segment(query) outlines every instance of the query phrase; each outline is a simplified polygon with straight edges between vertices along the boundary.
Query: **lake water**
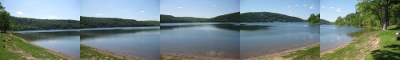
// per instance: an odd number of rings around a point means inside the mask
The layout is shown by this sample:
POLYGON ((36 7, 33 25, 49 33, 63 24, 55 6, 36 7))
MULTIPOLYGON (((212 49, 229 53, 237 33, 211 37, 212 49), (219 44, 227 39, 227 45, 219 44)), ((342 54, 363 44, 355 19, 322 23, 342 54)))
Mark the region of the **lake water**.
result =
POLYGON ((29 31, 13 31, 12 33, 16 36, 23 38, 36 45, 43 47, 47 49, 49 49, 53 51, 60 52, 64 54, 66 54, 76 58, 79 58, 80 54, 80 45, 79 47, 80 41, 80 35, 79 30, 31 30, 29 31))
POLYGON ((319 38, 319 25, 315 25, 302 22, 300 23, 279 23, 281 22, 267 23, 263 22, 261 23, 241 23, 240 34, 240 53, 242 58, 246 58, 255 57, 268 54, 271 54, 302 47, 317 43, 319 43, 320 39, 319 38))
POLYGON ((147 60, 155 60, 159 59, 159 51, 160 46, 159 44, 160 30, 158 26, 154 27, 126 27, 106 28, 81 29, 81 43, 82 44, 99 49, 105 50, 118 53, 119 54, 129 55, 130 56, 147 60))
POLYGON ((240 35, 240 30, 239 32, 240 25, 235 23, 161 23, 161 27, 160 45, 160 49, 161 53, 171 54, 175 54, 189 56, 194 56, 211 57, 222 58, 239 59, 240 57, 240 39, 239 41, 240 35))
POLYGON ((361 29, 363 28, 350 27, 344 26, 328 25, 321 25, 320 28, 321 29, 320 34, 321 32, 320 36, 321 40, 320 43, 321 45, 320 50, 321 48, 320 52, 323 52, 340 46, 347 43, 352 42, 350 41, 354 39, 348 34, 355 32, 363 30, 361 29))

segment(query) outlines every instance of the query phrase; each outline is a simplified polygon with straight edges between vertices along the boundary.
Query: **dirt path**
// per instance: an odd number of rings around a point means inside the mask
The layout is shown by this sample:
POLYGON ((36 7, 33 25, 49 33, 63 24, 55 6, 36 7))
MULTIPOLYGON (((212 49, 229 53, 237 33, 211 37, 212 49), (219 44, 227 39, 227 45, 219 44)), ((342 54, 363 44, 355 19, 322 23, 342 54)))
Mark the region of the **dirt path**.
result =
MULTIPOLYGON (((354 49, 357 50, 361 50, 357 52, 359 53, 357 54, 356 54, 354 58, 339 58, 342 59, 357 59, 364 60, 364 59, 368 53, 374 50, 377 50, 379 47, 380 37, 379 39, 377 35, 373 35, 369 37, 365 37, 355 38, 358 40, 367 40, 360 43, 355 44, 355 45, 354 49)), ((347 46, 351 43, 355 42, 356 41, 351 41, 353 42, 350 42, 336 48, 326 51, 321 53, 320 56, 322 56, 326 54, 333 53, 336 51, 341 49, 347 46)), ((351 53, 349 52, 342 52, 346 54, 351 53)))
POLYGON ((282 52, 270 54, 260 56, 243 59, 246 60, 292 60, 292 58, 285 58, 281 57, 297 51, 300 50, 305 50, 309 48, 316 47, 314 46, 320 45, 320 43, 316 43, 316 44, 309 45, 304 47, 297 48, 295 49, 289 50, 282 52))
MULTIPOLYGON (((56 52, 42 47, 36 45, 22 38, 18 37, 15 36, 10 33, 8 36, 4 36, 6 40, 7 39, 12 39, 9 37, 13 37, 17 38, 21 40, 25 43, 27 43, 33 46, 41 48, 47 51, 48 52, 58 56, 60 56, 69 60, 77 60, 80 58, 77 58, 64 54, 60 52, 56 52)), ((31 59, 35 60, 37 59, 31 56, 31 55, 24 52, 20 50, 8 50, 10 51, 17 52, 15 53, 21 54, 21 55, 29 60, 31 59)), ((13 47, 19 47, 17 46, 13 45, 15 46, 13 47)))
POLYGON ((213 57, 209 57, 195 56, 187 56, 175 54, 169 54, 161 53, 161 55, 163 59, 164 60, 241 60, 239 59, 225 58, 219 58, 213 57))
POLYGON ((133 57, 128 55, 120 54, 112 52, 105 50, 103 50, 95 48, 81 44, 82 45, 88 47, 92 48, 91 49, 100 53, 110 55, 117 58, 129 60, 144 60, 142 59, 137 59, 137 57, 133 57))

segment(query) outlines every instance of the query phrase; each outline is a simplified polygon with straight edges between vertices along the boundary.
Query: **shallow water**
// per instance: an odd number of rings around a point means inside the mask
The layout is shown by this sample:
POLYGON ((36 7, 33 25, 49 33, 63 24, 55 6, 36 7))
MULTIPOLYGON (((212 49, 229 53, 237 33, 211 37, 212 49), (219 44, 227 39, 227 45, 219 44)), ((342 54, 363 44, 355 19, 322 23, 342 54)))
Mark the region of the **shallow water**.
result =
POLYGON ((321 31, 320 37, 321 39, 320 44, 321 42, 320 47, 321 45, 320 50, 321 48, 320 52, 324 52, 328 50, 333 49, 347 43, 351 42, 352 39, 353 41, 353 37, 349 35, 354 32, 360 31, 363 29, 361 28, 352 27, 344 26, 328 25, 322 25, 320 26, 321 30, 320 33, 321 31))
POLYGON ((80 54, 80 48, 79 43, 80 45, 80 39, 79 30, 32 30, 28 31, 13 31, 13 33, 14 35, 22 38, 27 40, 36 45, 43 47, 47 49, 49 49, 53 51, 60 52, 64 54, 66 54, 76 58, 79 58, 80 54))
POLYGON ((247 58, 254 57, 262 55, 270 54, 280 52, 306 46, 320 42, 319 41, 319 25, 315 25, 301 22, 302 23, 282 23, 278 22, 270 23, 263 22, 261 23, 241 23, 240 36, 240 53, 242 58, 247 58))
POLYGON ((127 27, 107 28, 102 28, 86 29, 82 29, 80 35, 81 33, 81 44, 82 44, 96 48, 113 52, 126 55, 147 60, 155 60, 159 59, 159 49, 160 51, 159 39, 160 31, 158 26, 156 27, 127 27))

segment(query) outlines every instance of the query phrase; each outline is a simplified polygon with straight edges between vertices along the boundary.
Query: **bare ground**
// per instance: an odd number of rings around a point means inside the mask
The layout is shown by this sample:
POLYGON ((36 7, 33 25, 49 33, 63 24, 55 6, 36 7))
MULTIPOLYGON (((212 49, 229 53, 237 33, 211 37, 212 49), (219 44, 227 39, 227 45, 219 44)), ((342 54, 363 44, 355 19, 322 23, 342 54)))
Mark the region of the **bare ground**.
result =
POLYGON ((210 57, 196 56, 178 55, 180 54, 171 54, 161 53, 161 58, 162 56, 164 60, 176 59, 187 60, 241 60, 239 59, 228 58, 224 58, 210 57))
POLYGON ((320 43, 316 43, 316 44, 309 45, 307 46, 294 49, 285 51, 284 52, 280 52, 271 54, 263 55, 255 57, 252 57, 244 59, 245 60, 292 60, 292 58, 285 58, 281 57, 289 54, 292 53, 293 53, 299 50, 305 50, 309 48, 313 48, 312 47, 320 45, 320 43))
MULTIPOLYGON (((105 50, 103 50, 91 47, 91 49, 100 53, 110 55, 117 58, 121 59, 132 60, 144 60, 142 59, 138 59, 140 58, 130 56, 128 55, 120 54, 112 52, 105 50)), ((92 60, 97 59, 99 58, 95 58, 91 59, 82 59, 85 60, 92 60)), ((86 46, 88 47, 89 47, 91 46, 86 46)), ((80 44, 82 45, 84 44, 80 44)), ((85 46, 87 45, 84 45, 85 46)))

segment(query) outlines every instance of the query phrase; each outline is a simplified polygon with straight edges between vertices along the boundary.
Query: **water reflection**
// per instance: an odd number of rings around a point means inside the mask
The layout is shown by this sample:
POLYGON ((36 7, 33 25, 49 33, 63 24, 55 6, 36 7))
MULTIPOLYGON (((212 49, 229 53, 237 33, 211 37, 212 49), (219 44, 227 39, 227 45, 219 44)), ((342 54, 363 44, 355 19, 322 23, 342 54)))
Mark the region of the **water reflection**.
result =
POLYGON ((65 30, 61 31, 57 30, 58 31, 52 30, 35 30, 33 31, 13 31, 13 35, 23 38, 31 42, 36 45, 43 47, 47 49, 49 49, 53 51, 60 52, 71 56, 77 58, 79 58, 80 54, 79 49, 79 43, 80 45, 79 38, 79 33, 81 32, 74 30, 65 30))

